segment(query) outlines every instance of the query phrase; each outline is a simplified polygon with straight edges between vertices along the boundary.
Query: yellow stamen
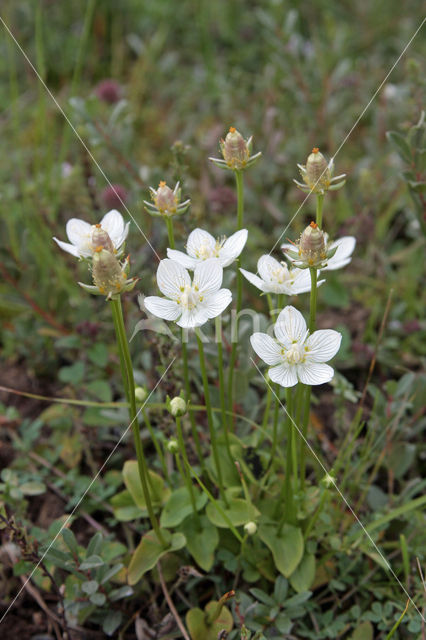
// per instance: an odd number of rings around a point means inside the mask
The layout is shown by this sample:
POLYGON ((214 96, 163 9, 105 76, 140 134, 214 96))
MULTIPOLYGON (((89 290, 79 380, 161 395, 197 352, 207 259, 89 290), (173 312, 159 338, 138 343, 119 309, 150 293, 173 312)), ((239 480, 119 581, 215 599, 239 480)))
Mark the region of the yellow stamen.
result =
POLYGON ((164 181, 160 181, 159 186, 159 188, 165 187, 166 186, 166 182, 164 181))
POLYGON ((229 133, 235 133, 236 129, 235 127, 231 126, 229 129, 229 133))
POLYGON ((315 147, 312 149, 312 153, 317 154, 319 152, 319 148, 315 147))

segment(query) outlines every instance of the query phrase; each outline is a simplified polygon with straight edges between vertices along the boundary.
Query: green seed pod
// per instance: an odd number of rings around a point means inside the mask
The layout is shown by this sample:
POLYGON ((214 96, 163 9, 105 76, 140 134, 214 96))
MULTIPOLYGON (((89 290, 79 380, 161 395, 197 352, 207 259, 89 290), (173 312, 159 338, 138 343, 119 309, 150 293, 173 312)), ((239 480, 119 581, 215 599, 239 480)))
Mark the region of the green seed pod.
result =
POLYGON ((140 403, 144 403, 146 399, 148 394, 146 390, 142 387, 139 386, 135 388, 135 397, 136 401, 140 403))
POLYGON ((125 273, 115 255, 106 249, 99 247, 95 252, 93 256, 92 273, 94 283, 98 288, 100 293, 110 295, 120 293, 126 284, 127 278, 125 273))
POLYGON ((309 226, 302 233, 299 244, 299 254, 302 259, 307 265, 312 266, 318 265, 325 260, 327 256, 326 251, 326 246, 324 233, 315 222, 311 222, 309 226))

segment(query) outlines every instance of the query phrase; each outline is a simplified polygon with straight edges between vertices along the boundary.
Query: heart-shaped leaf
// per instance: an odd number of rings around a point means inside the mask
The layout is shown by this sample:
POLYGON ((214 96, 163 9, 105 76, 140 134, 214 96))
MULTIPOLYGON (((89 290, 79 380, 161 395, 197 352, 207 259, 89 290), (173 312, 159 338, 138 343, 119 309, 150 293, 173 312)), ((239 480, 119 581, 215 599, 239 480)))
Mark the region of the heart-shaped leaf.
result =
POLYGON ((207 604, 204 612, 199 608, 190 609, 186 615, 186 623, 190 633, 192 640, 217 640, 219 634, 222 630, 231 631, 233 624, 233 620, 232 615, 226 607, 223 607, 219 615, 211 625, 207 625, 206 619, 208 614, 212 612, 218 605, 218 601, 212 601, 207 604))
MULTIPOLYGON (((160 520, 160 525, 163 527, 175 527, 181 523, 192 511, 192 507, 191 498, 188 490, 186 487, 182 487, 172 492, 162 512, 160 520)), ((203 508, 207 501, 207 496, 205 493, 201 493, 194 486, 195 504, 198 511, 203 508)))
POLYGON ((264 524, 260 526, 258 531, 260 539, 265 543, 272 553, 276 567, 285 577, 289 577, 293 572, 301 560, 303 555, 304 547, 303 535, 300 529, 291 525, 285 524, 282 529, 279 536, 277 530, 276 525, 266 525, 264 524))
MULTIPOLYGON (((146 510, 146 503, 139 474, 138 463, 134 460, 130 460, 125 462, 123 469, 123 476, 124 482, 136 505, 142 510, 146 510)), ((150 470, 148 472, 150 479, 149 485, 151 492, 151 499, 154 506, 164 504, 170 496, 170 490, 165 486, 163 478, 158 474, 150 470)))
POLYGON ((190 515, 183 523, 181 528, 187 540, 187 549, 199 566, 206 572, 210 570, 213 565, 214 559, 214 553, 219 541, 219 535, 215 526, 213 526, 206 516, 201 516, 197 519, 195 515, 190 515))
POLYGON ((239 526, 254 520, 260 515, 257 509, 247 501, 240 498, 234 498, 228 501, 228 507, 223 501, 217 500, 217 507, 215 503, 210 503, 206 509, 206 513, 209 519, 216 527, 223 528, 230 528, 230 523, 234 526, 239 526))
POLYGON ((178 550, 184 547, 186 543, 186 537, 181 533, 172 534, 166 530, 161 530, 164 539, 166 544, 164 545, 160 542, 155 532, 151 530, 143 536, 138 546, 134 552, 128 568, 128 581, 130 585, 135 585, 145 573, 153 568, 161 557, 170 552, 178 550))
POLYGON ((315 578, 315 571, 316 565, 315 558, 313 554, 306 553, 299 564, 289 578, 291 585, 296 592, 301 593, 309 590, 313 583, 315 578))

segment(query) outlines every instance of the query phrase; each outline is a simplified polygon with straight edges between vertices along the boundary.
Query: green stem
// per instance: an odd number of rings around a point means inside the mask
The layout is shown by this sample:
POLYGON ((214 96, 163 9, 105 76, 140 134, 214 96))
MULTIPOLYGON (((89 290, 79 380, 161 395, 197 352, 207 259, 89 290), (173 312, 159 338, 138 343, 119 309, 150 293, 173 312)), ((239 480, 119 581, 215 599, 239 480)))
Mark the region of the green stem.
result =
POLYGON ((166 223, 167 227, 168 236, 169 244, 171 249, 175 249, 175 245, 174 234, 172 217, 170 216, 165 216, 166 223))
POLYGON ((306 443, 308 426, 309 422, 310 405, 311 395, 311 386, 306 386, 305 392, 302 396, 303 404, 303 411, 302 432, 303 438, 301 438, 300 459, 300 476, 301 486, 302 492, 305 487, 306 465, 306 453, 307 447, 306 443))
POLYGON ((160 462, 164 476, 168 483, 170 484, 170 480, 164 455, 162 448, 160 444, 152 426, 147 412, 145 408, 142 408, 142 414, 144 422, 150 435, 160 462))
POLYGON ((286 388, 287 404, 287 416, 286 420, 287 432, 287 443, 285 476, 284 489, 284 510, 278 526, 278 533, 279 535, 285 522, 293 524, 295 521, 293 495, 291 483, 291 479, 293 471, 292 467, 293 455, 293 447, 292 443, 293 435, 293 427, 291 419, 293 412, 293 401, 292 388, 286 388))
MULTIPOLYGON (((198 522, 199 518, 199 515, 197 511, 195 494, 194 489, 190 475, 188 471, 189 463, 186 452, 182 429, 181 420, 180 416, 175 418, 176 426, 177 436, 179 447, 179 451, 182 457, 184 464, 185 469, 180 468, 181 473, 186 484, 187 488, 189 494, 194 515, 198 522)), ((181 467, 179 460, 179 456, 177 454, 176 458, 178 466, 181 467)))
POLYGON ((324 489, 318 506, 308 523, 305 531, 304 536, 305 542, 308 538, 309 534, 316 522, 324 507, 326 500, 331 493, 326 489, 324 489))
POLYGON ((318 272, 316 268, 310 268, 311 281, 310 304, 309 330, 310 334, 315 331, 316 316, 317 298, 317 276, 318 272))
POLYGON ((222 335, 220 332, 219 336, 219 340, 217 344, 218 350, 218 365, 219 385, 220 401, 222 424, 223 433, 224 433, 226 447, 231 463, 234 464, 234 462, 230 447, 228 423, 228 417, 226 411, 225 388, 223 354, 222 335))
MULTIPOLYGON (((231 343, 232 341, 230 360, 228 378, 228 407, 229 411, 233 412, 233 379, 235 366, 237 358, 238 332, 238 317, 241 310, 242 302, 243 277, 239 269, 240 261, 238 258, 237 263, 237 292, 236 311, 234 325, 232 328, 231 343)), ((237 193, 237 230, 241 230, 243 223, 244 200, 243 177, 243 172, 236 169, 235 174, 237 193)), ((229 426, 231 430, 233 427, 233 420, 229 419, 229 426)))
POLYGON ((266 429, 268 424, 269 418, 270 409, 272 397, 272 393, 270 385, 268 383, 267 387, 267 391, 266 404, 262 424, 262 432, 259 441, 258 445, 260 446, 264 439, 266 434, 266 429))
POLYGON ((318 194, 317 196, 316 217, 316 223, 321 230, 322 228, 322 218, 323 208, 324 194, 318 194))
POLYGON ((117 332, 117 341, 121 354, 120 361, 123 360, 126 374, 123 378, 123 383, 127 390, 126 396, 129 396, 129 411, 131 422, 138 465, 140 479, 150 521, 160 543, 165 547, 167 546, 153 509, 148 484, 148 469, 143 449, 137 417, 133 371, 124 324, 121 302, 121 298, 119 296, 118 299, 112 300, 112 306, 114 322, 117 332))
POLYGON ((193 408, 191 405, 191 393, 189 377, 188 356, 188 351, 184 333, 184 329, 182 329, 181 340, 182 338, 182 347, 183 369, 185 388, 186 401, 188 406, 188 410, 191 426, 191 430, 197 455, 202 469, 204 472, 204 460, 202 452, 201 445, 197 429, 193 408))
POLYGON ((227 502, 224 490, 220 460, 217 444, 210 397, 210 393, 206 368, 204 349, 202 341, 199 334, 199 330, 195 329, 199 354, 200 365, 203 383, 205 400, 211 443, 218 481, 220 495, 227 506, 227 502))
POLYGON ((235 170, 235 174, 237 193, 237 230, 242 229, 243 225, 244 199, 243 180, 243 172, 240 170, 235 170))

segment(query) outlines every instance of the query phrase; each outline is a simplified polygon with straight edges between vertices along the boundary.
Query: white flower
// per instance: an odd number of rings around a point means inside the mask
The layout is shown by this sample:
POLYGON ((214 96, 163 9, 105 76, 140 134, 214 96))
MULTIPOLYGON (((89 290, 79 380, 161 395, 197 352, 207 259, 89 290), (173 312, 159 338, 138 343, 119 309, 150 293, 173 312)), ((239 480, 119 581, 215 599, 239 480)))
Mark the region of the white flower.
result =
POLYGON ((157 285, 166 298, 152 296, 144 298, 144 303, 147 310, 154 315, 162 319, 174 321, 183 328, 194 328, 202 325, 208 320, 221 314, 230 303, 232 299, 232 293, 227 289, 221 289, 223 274, 222 267, 217 259, 212 259, 202 262, 195 267, 194 276, 192 282, 188 271, 180 264, 170 259, 165 259, 160 262, 157 272, 157 285))
MULTIPOLYGON (((327 252, 336 249, 335 255, 328 259, 326 267, 321 268, 321 271, 334 270, 340 269, 350 263, 352 258, 352 254, 355 248, 356 242, 356 238, 351 236, 345 236, 326 245, 327 252)), ((289 250, 294 251, 296 246, 286 243, 281 245, 281 249, 285 251, 289 250)), ((324 233, 326 242, 328 241, 328 235, 324 233)), ((285 255, 289 260, 293 260, 289 256, 285 255)))
POLYGON ((191 232, 188 238, 186 247, 187 254, 177 250, 171 249, 167 249, 167 254, 169 258, 178 262, 187 269, 194 269, 196 265, 210 258, 217 258, 222 267, 227 267, 240 255, 247 241, 248 231, 245 229, 239 230, 228 238, 215 239, 210 233, 198 228, 191 232))
POLYGON ((323 384, 330 381, 334 375, 333 368, 324 363, 332 358, 337 352, 340 346, 342 336, 339 332, 332 330, 318 330, 309 335, 306 323, 301 313, 292 306, 287 306, 281 312, 274 327, 275 339, 265 333, 256 333, 251 336, 251 344, 257 355, 267 364, 272 366, 268 372, 271 381, 275 382, 284 387, 292 387, 299 381, 307 385, 314 385, 323 384))
MULTIPOLYGON (((97 225, 92 225, 82 220, 75 218, 71 218, 66 225, 66 233, 71 243, 63 242, 54 237, 55 242, 64 250, 76 257, 81 258, 88 258, 93 256, 94 248, 92 245, 92 235, 97 225)), ((100 223, 100 228, 108 233, 115 250, 118 251, 125 241, 127 237, 130 223, 125 224, 122 215, 116 210, 110 210, 102 219, 100 223)))
MULTIPOLYGON (((309 270, 295 268, 290 270, 285 263, 277 260, 269 255, 264 255, 258 261, 257 266, 258 276, 241 268, 240 270, 247 280, 263 292, 280 294, 295 295, 310 291, 311 287, 311 280, 309 270)), ((322 284, 324 280, 317 283, 322 284)))

